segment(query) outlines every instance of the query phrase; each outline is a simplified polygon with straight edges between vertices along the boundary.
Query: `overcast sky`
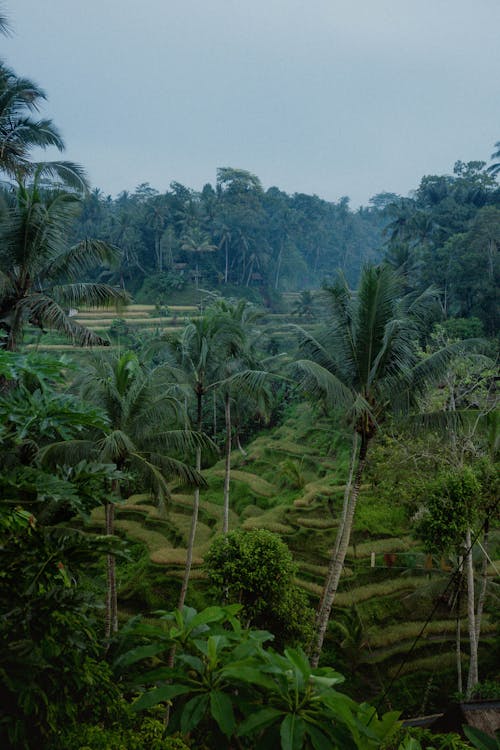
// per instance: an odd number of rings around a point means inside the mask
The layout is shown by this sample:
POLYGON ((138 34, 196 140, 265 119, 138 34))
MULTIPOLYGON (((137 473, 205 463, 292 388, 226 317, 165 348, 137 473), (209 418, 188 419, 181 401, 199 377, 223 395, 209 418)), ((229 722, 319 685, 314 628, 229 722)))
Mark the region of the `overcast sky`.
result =
POLYGON ((15 34, 1 41, 1 55, 16 72, 33 78, 46 90, 49 100, 44 112, 61 128, 67 144, 66 157, 84 164, 94 185, 113 195, 146 181, 163 192, 173 179, 196 189, 215 180, 217 166, 245 168, 258 175, 266 188, 274 184, 288 192, 314 193, 333 201, 347 194, 355 207, 382 190, 406 194, 418 185, 421 175, 451 173, 455 160, 489 160, 495 142, 500 140, 500 0, 232 0, 3 0, 15 34))

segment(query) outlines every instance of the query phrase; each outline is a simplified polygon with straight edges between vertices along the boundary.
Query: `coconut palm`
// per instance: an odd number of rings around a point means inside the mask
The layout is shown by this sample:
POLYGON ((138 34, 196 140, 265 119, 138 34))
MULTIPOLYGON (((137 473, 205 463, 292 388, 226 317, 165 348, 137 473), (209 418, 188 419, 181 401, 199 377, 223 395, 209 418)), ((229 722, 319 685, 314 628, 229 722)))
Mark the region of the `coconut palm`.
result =
POLYGON ((315 336, 300 329, 302 352, 309 357, 295 362, 302 387, 313 396, 321 399, 328 410, 343 408, 353 431, 352 466, 352 482, 347 489, 342 515, 316 620, 316 630, 312 651, 312 662, 317 665, 348 547, 357 501, 370 445, 388 414, 403 415, 418 407, 418 400, 445 370, 448 363, 457 353, 458 345, 449 345, 424 360, 418 357, 417 346, 418 336, 435 295, 431 290, 419 296, 401 294, 403 279, 388 266, 367 266, 363 270, 357 292, 352 292, 342 277, 335 286, 324 291, 324 301, 329 310, 328 326, 315 336))
MULTIPOLYGON (((203 405, 206 394, 220 379, 220 367, 227 357, 238 349, 241 339, 241 332, 239 327, 229 315, 216 307, 210 307, 198 318, 189 322, 180 334, 166 336, 164 340, 167 348, 167 356, 181 368, 184 374, 184 382, 190 390, 195 402, 195 416, 193 420, 196 431, 201 435, 203 428, 203 405)), ((184 606, 190 576, 199 509, 199 487, 194 492, 192 516, 188 542, 185 570, 178 603, 179 610, 184 606)), ((196 470, 201 471, 202 447, 200 444, 196 450, 196 470)))
MULTIPOLYGON (((494 161, 487 169, 488 172, 493 175, 497 175, 500 171, 500 161, 494 161)), ((492 153, 491 158, 493 160, 500 160, 500 141, 495 143, 495 151, 492 153)))
POLYGON ((68 246, 67 239, 74 218, 79 209, 80 198, 77 193, 57 190, 49 191, 43 189, 44 166, 39 166, 31 186, 19 185, 16 196, 0 215, 0 327, 6 334, 4 347, 13 351, 19 346, 25 325, 29 323, 43 330, 47 328, 58 330, 74 342, 84 346, 109 343, 95 333, 75 322, 67 311, 80 305, 93 306, 124 303, 129 299, 124 291, 102 283, 83 283, 81 279, 85 272, 96 265, 113 263, 119 255, 119 250, 95 239, 86 239, 73 246, 68 246))
MULTIPOLYGON (((17 76, 14 72, 0 61, 0 171, 10 178, 25 180, 36 172, 40 165, 31 161, 30 156, 33 147, 44 148, 54 146, 60 151, 64 151, 64 142, 58 130, 50 119, 37 119, 33 117, 46 97, 45 92, 35 83, 29 79, 17 76)), ((87 181, 84 172, 80 166, 66 161, 45 162, 45 176, 53 175, 65 184, 81 188, 87 188, 87 181)))
MULTIPOLYGON (((177 456, 200 449, 205 442, 201 436, 181 428, 184 417, 177 386, 172 382, 170 368, 159 366, 148 369, 140 362, 136 353, 126 352, 122 354, 96 354, 91 357, 81 379, 81 394, 94 404, 100 406, 109 419, 110 428, 95 446, 98 460, 107 463, 114 463, 120 471, 134 470, 149 486, 161 505, 170 497, 168 482, 173 477, 185 484, 198 487, 204 483, 200 474, 177 456)), ((117 595, 114 557, 109 555, 107 569, 108 584, 106 614, 106 635, 117 631, 117 595)), ((114 534, 114 504, 121 496, 119 481, 114 481, 113 492, 115 497, 106 504, 106 534, 114 534)))
POLYGON ((198 290, 200 273, 199 271, 198 260, 201 255, 205 253, 213 252, 217 250, 217 246, 211 243, 208 236, 195 227, 192 229, 182 237, 182 242, 181 249, 186 252, 192 253, 196 257, 195 278, 195 285, 198 290))
POLYGON ((0 33, 6 36, 10 36, 11 29, 9 21, 7 16, 1 8, 0 10, 0 33))
POLYGON ((229 529, 230 486, 232 439, 232 406, 244 397, 247 405, 257 406, 263 414, 267 409, 269 398, 267 383, 271 374, 262 369, 256 369, 256 356, 254 351, 253 326, 262 314, 245 300, 242 299, 235 303, 220 299, 215 303, 213 309, 218 311, 223 317, 228 318, 234 328, 232 347, 221 362, 219 372, 223 375, 222 379, 211 386, 221 394, 224 402, 225 428, 225 462, 223 500, 223 521, 222 530, 225 535, 229 529))

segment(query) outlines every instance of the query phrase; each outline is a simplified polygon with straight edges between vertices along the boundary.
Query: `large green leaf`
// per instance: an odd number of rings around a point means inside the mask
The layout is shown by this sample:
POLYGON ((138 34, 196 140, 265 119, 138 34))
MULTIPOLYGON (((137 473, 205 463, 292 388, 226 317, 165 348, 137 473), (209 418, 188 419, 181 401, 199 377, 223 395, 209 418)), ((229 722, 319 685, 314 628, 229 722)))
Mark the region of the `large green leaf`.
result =
POLYGON ((283 711, 273 708, 265 708, 252 714, 240 724, 237 735, 242 736, 250 734, 255 731, 263 728, 273 723, 283 715, 283 711))
POLYGON ((332 750, 332 744, 331 739, 326 736, 321 730, 307 722, 306 733, 310 739, 314 750, 332 750))
POLYGON ((147 692, 140 696, 132 705, 133 711, 139 711, 144 710, 156 705, 161 702, 167 701, 178 696, 189 692, 191 688, 183 685, 166 685, 147 692))
POLYGON ((280 728, 281 746, 282 750, 301 750, 303 745, 303 741, 305 729, 305 722, 295 714, 288 714, 283 721, 280 728))
POLYGON ((302 685, 308 681, 311 674, 311 667, 308 659, 306 655, 302 650, 294 649, 286 649, 285 654, 287 658, 294 667, 297 675, 301 677, 300 681, 302 685))
POLYGON ((181 718, 181 730, 183 734, 191 731, 199 724, 205 713, 209 702, 209 696, 206 692, 202 694, 197 695, 185 704, 181 718))
POLYGON ((137 647, 123 654, 116 659, 113 666, 122 668, 126 666, 129 666, 143 659, 157 655, 166 649, 166 645, 163 643, 155 643, 137 647))
POLYGON ((195 615, 189 622, 189 629, 193 630, 199 627, 210 623, 223 621, 226 615, 223 607, 217 606, 206 607, 202 612, 195 615))
POLYGON ((222 732, 228 737, 233 734, 236 724, 233 709, 230 698, 224 693, 220 691, 212 690, 210 694, 210 704, 212 716, 217 722, 222 732))
POLYGON ((499 750, 500 746, 500 737, 498 733, 495 739, 491 737, 480 730, 469 726, 464 725, 463 730, 468 739, 473 743, 474 747, 478 750, 499 750))
POLYGON ((186 654, 180 654, 176 657, 179 662, 186 664, 199 673, 203 672, 203 663, 201 659, 192 655, 186 654))
POLYGON ((275 690, 275 685, 274 681, 261 672, 258 668, 246 665, 242 663, 234 662, 223 668, 222 673, 223 676, 228 677, 259 686, 271 691, 275 690))

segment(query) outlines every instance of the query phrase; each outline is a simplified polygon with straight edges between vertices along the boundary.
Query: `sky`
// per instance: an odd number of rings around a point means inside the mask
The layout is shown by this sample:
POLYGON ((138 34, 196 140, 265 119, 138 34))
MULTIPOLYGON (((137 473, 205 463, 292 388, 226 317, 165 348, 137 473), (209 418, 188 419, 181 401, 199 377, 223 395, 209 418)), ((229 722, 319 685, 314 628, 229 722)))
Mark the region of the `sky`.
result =
POLYGON ((43 114, 52 118, 64 135, 67 147, 64 157, 84 164, 93 185, 112 195, 146 182, 163 192, 173 180, 198 190, 207 182, 215 183, 217 167, 227 166, 247 169, 258 176, 266 189, 274 185, 287 192, 314 193, 332 202, 349 195, 352 206, 366 205, 372 195, 385 191, 406 195, 417 187, 422 175, 451 173, 456 160, 488 160, 500 135, 500 0, 341 0, 96 0, 3 0, 3 8, 14 30, 10 38, 0 39, 0 55, 17 73, 34 79, 48 94, 43 114))

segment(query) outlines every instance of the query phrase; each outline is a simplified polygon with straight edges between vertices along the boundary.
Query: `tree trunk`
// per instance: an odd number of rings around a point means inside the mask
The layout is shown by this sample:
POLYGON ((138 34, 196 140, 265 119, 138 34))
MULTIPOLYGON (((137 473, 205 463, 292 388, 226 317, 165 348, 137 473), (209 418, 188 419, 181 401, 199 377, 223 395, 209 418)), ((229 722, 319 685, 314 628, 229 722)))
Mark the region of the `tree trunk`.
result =
POLYGON ((471 530, 468 528, 466 534, 466 567, 467 589, 468 628, 470 648, 470 658, 466 696, 469 699, 475 686, 478 682, 478 646, 476 636, 475 609, 474 582, 474 574, 472 554, 471 530))
POLYGON ((362 477, 365 466, 369 440, 366 435, 362 435, 354 481, 349 501, 346 510, 342 534, 332 554, 333 558, 330 562, 329 569, 324 586, 324 591, 317 619, 316 632, 314 638, 311 656, 311 663, 313 667, 317 667, 334 600, 340 579, 349 542, 362 477))
POLYGON ((240 439, 239 433, 237 433, 236 438, 236 444, 241 454, 245 457, 247 457, 247 451, 243 448, 241 444, 240 439))
POLYGON ((229 505, 230 483, 231 459, 231 420, 230 397, 230 393, 228 389, 225 394, 225 428, 226 432, 225 451, 225 465, 224 488, 223 519, 223 534, 227 534, 229 529, 229 505))
POLYGON ((213 438, 215 441, 217 434, 217 409, 216 396, 216 392, 214 389, 213 394, 213 438))
MULTIPOLYGON (((190 530, 187 549, 185 568, 178 604, 178 609, 181 611, 184 605, 187 592, 192 562, 194 546, 199 509, 199 500, 200 492, 198 486, 194 493, 193 506, 190 530)), ((202 428, 202 392, 197 391, 197 429, 201 434, 202 428)), ((196 469, 199 473, 201 469, 201 447, 196 447, 196 469)))
POLYGON ((463 688, 461 653, 461 621, 460 617, 462 576, 463 570, 463 559, 461 555, 459 558, 459 569, 458 567, 459 574, 457 582, 457 590, 456 605, 457 609, 456 626, 456 657, 457 679, 457 691, 462 694, 463 688))
MULTIPOLYGON (((107 557, 107 585, 106 600, 105 623, 105 636, 108 641, 112 633, 116 633, 118 629, 117 606, 116 566, 114 555, 109 554, 107 557)), ((107 502, 105 506, 106 530, 107 535, 114 535, 114 524, 115 508, 114 503, 107 502)), ((114 489, 117 493, 116 484, 114 489)))
POLYGON ((281 266, 283 250, 283 240, 281 240, 280 244, 280 248, 278 256, 277 267, 275 276, 275 280, 274 289, 278 290, 279 285, 279 281, 281 266))
POLYGON ((483 556, 481 576, 481 586, 479 594, 476 615, 476 639, 477 647, 479 647, 480 634, 482 617, 487 588, 488 574, 487 576, 488 562, 488 552, 489 530, 489 522, 487 518, 484 525, 483 546, 483 556))
MULTIPOLYGON (((359 434, 354 431, 351 453, 350 465, 348 479, 346 483, 344 494, 343 505, 334 547, 333 552, 330 558, 329 566, 327 574, 327 581, 332 576, 340 545, 344 531, 347 510, 351 493, 353 477, 358 453, 359 434)), ((326 590, 326 585, 323 590, 316 614, 315 625, 317 629, 320 617, 323 607, 326 590)))

